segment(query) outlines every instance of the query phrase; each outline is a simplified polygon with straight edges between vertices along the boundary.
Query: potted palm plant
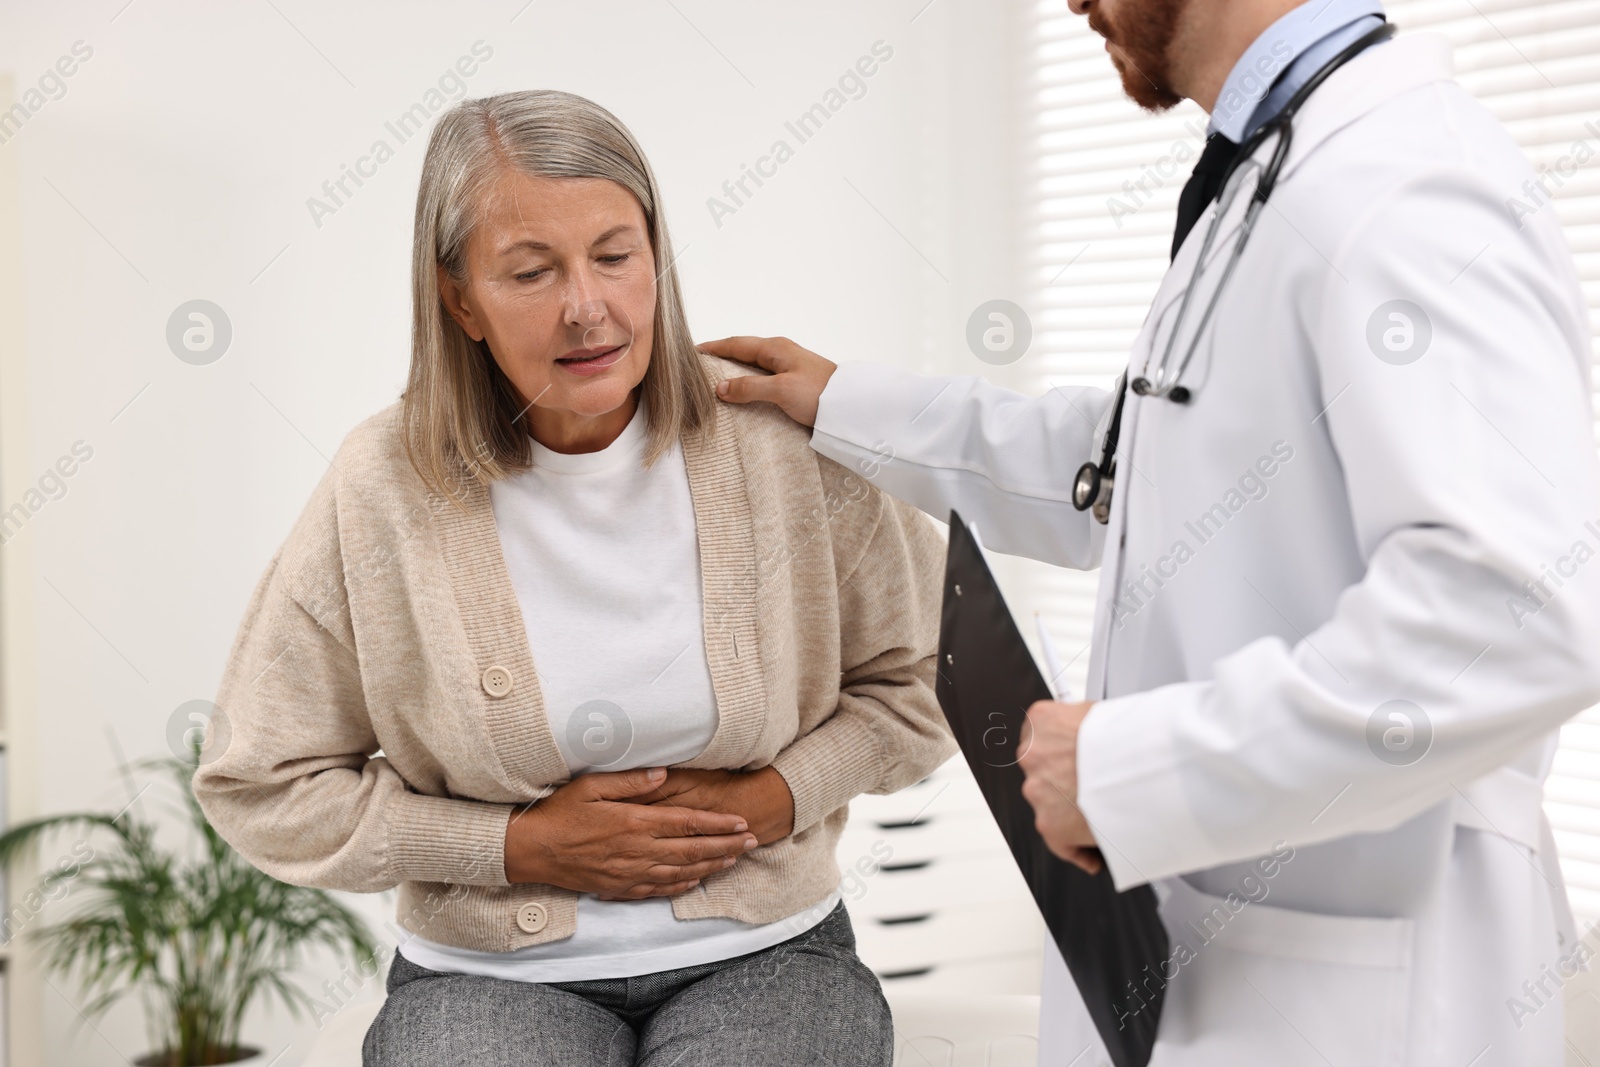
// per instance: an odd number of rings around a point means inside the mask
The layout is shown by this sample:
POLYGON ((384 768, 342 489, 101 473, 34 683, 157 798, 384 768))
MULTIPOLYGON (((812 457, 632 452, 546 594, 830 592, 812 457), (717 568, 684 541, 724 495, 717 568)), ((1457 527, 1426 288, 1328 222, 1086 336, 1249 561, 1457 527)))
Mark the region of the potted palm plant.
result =
POLYGON ((190 833, 182 850, 158 846, 156 824, 127 809, 115 815, 88 813, 63 814, 28 822, 0 835, 0 866, 9 866, 29 845, 55 834, 77 831, 82 837, 63 861, 43 875, 35 892, 47 901, 68 895, 73 902, 59 921, 26 933, 39 939, 46 968, 78 981, 87 1001, 79 1007, 85 1020, 95 1020, 125 996, 139 994, 154 1051, 136 1061, 142 1067, 267 1064, 262 1051, 241 1045, 240 1031, 246 1011, 258 1002, 278 1001, 296 1016, 313 1004, 312 998, 286 977, 311 949, 325 946, 360 963, 374 959, 376 947, 362 919, 325 891, 287 885, 250 866, 209 826, 189 785, 199 757, 197 745, 190 759, 149 760, 139 767, 160 772, 176 784, 190 833))

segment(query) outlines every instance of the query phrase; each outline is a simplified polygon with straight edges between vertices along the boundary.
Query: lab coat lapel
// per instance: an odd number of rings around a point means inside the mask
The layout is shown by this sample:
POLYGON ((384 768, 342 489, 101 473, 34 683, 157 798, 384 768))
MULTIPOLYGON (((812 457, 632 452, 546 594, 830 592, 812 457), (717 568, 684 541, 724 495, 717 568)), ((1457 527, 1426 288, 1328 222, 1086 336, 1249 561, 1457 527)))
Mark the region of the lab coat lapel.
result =
MULTIPOLYGON (((1222 198, 1229 205, 1209 248, 1206 272, 1197 271, 1201 252, 1219 205, 1213 204, 1191 230, 1163 278, 1130 355, 1127 373, 1129 380, 1148 370, 1153 373, 1170 333, 1176 328, 1181 304, 1188 289, 1199 281, 1182 326, 1184 333, 1173 343, 1172 366, 1178 366, 1189 337, 1198 329, 1209 297, 1218 281, 1250 198, 1245 192, 1229 199, 1225 188, 1222 198)), ((1101 566, 1085 699, 1097 700, 1107 696, 1106 683, 1114 635, 1112 625, 1121 577, 1123 530, 1128 521, 1138 522, 1140 502, 1153 489, 1135 468, 1135 446, 1142 414, 1147 406, 1167 401, 1130 395, 1125 409, 1117 454, 1116 487, 1101 566)))
MULTIPOLYGON (((1422 33, 1400 38, 1356 57, 1337 71, 1307 101, 1296 120, 1293 144, 1279 181, 1287 180, 1300 162, 1335 133, 1401 93, 1452 77, 1452 60, 1449 42, 1440 34, 1422 33)), ((1111 624, 1120 576, 1122 530, 1141 493, 1133 462, 1143 401, 1130 397, 1118 450, 1116 504, 1108 527, 1097 598, 1086 699, 1104 698, 1113 634, 1111 624)), ((1156 343, 1164 346, 1185 293, 1196 278, 1202 247, 1218 206, 1214 203, 1191 230, 1166 272, 1131 351, 1128 372, 1130 378, 1156 362, 1151 352, 1156 343)), ((1216 277, 1223 265, 1250 198, 1243 189, 1232 201, 1209 250, 1207 271, 1189 309, 1185 332, 1195 330, 1216 277)), ((1186 338, 1179 337, 1174 347, 1174 364, 1180 359, 1186 338)), ((1230 186, 1249 178, 1241 167, 1230 179, 1230 186)), ((1270 140, 1255 153, 1264 162, 1272 147, 1270 140)), ((1229 200, 1226 188, 1220 200, 1229 200)))
MULTIPOLYGON (((1453 64, 1448 40, 1436 32, 1407 35, 1358 56, 1328 77, 1327 82, 1307 100, 1296 121, 1293 144, 1279 180, 1286 180, 1305 158, 1332 135, 1390 99, 1412 89, 1452 77, 1453 64)), ((1191 230, 1166 272, 1132 350, 1129 364, 1135 373, 1142 366, 1162 323, 1168 324, 1195 273, 1201 249, 1217 206, 1213 204, 1191 230)), ((1238 219, 1243 216, 1248 197, 1236 196, 1212 246, 1210 263, 1215 266, 1228 247, 1238 219)), ((1271 148, 1271 141, 1255 154, 1263 160, 1271 148)), ((1229 181, 1234 184, 1242 179, 1242 167, 1229 181)))

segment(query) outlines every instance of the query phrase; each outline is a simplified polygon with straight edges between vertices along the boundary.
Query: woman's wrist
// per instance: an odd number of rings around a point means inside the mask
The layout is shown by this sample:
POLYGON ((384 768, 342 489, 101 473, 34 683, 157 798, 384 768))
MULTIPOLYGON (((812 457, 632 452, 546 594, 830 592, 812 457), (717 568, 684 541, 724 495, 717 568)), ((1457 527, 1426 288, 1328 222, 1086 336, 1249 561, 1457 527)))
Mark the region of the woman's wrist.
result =
POLYGON ((794 804, 791 790, 782 775, 773 767, 769 767, 736 777, 737 787, 741 795, 735 798, 738 812, 745 817, 760 845, 766 845, 789 836, 792 831, 794 815, 794 804))
POLYGON ((542 883, 549 884, 548 872, 543 868, 544 850, 538 846, 537 837, 532 831, 536 817, 534 807, 530 805, 513 809, 507 823, 504 845, 504 863, 506 880, 512 884, 542 883))

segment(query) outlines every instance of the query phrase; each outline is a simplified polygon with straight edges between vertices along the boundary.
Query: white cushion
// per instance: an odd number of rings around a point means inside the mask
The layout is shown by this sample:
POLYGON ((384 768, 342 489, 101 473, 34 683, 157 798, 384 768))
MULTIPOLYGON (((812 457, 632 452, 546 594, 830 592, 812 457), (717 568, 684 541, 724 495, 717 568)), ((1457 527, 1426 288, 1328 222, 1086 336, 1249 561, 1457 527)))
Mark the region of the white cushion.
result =
POLYGON ((942 993, 889 993, 896 1034, 896 1067, 1035 1067, 1037 1056, 1038 995, 966 995, 942 993))

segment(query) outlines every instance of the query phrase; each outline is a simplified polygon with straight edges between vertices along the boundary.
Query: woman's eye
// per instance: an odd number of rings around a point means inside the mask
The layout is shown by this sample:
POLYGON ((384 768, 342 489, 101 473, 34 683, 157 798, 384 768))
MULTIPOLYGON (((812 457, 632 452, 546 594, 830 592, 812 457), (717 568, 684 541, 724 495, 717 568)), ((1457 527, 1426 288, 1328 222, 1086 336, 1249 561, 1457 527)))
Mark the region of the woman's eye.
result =
POLYGON ((615 254, 599 257, 601 262, 613 265, 620 264, 630 258, 630 254, 615 254))
POLYGON ((520 273, 514 275, 515 279, 519 281, 531 281, 546 273, 545 269, 541 268, 520 273))

